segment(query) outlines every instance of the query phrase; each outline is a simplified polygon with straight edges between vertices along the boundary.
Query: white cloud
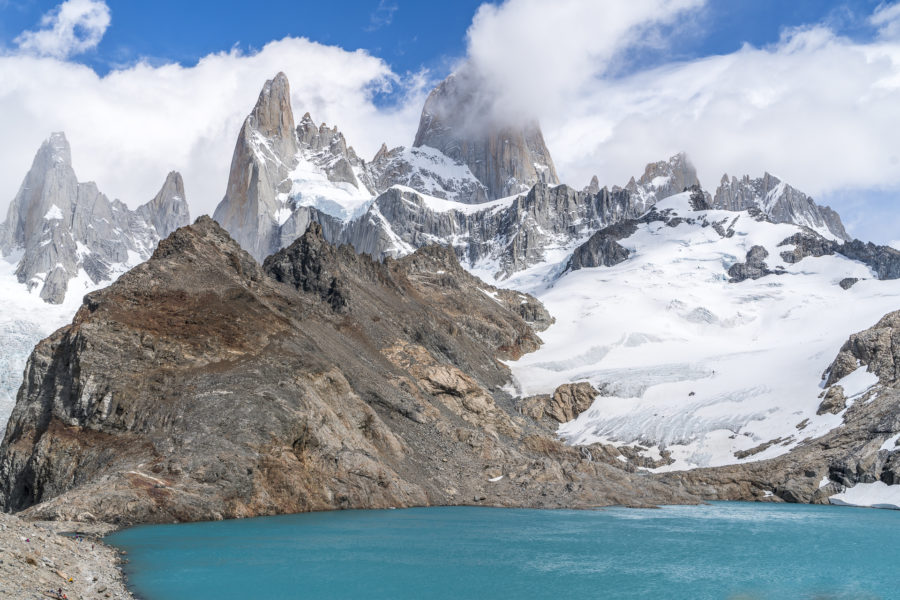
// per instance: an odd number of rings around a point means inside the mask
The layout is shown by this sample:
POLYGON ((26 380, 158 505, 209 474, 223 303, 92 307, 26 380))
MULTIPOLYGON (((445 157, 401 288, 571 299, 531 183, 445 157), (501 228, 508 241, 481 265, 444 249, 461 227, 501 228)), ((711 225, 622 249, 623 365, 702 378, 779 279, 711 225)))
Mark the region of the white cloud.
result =
POLYGON ((349 52, 296 37, 269 43, 254 55, 234 51, 206 56, 195 66, 138 64, 100 77, 88 67, 58 60, 25 56, 0 56, 0 125, 5 141, 0 148, 0 222, 29 166, 34 152, 51 131, 65 130, 72 146, 73 163, 80 180, 95 180, 103 192, 134 206, 153 197, 170 169, 182 171, 192 214, 211 213, 224 193, 234 143, 242 122, 252 108, 264 81, 284 70, 291 83, 293 106, 297 116, 308 110, 315 119, 338 125, 362 156, 371 157, 384 140, 390 145, 408 144, 413 136, 424 97, 422 74, 401 80, 383 61, 362 51, 349 52), (407 94, 396 108, 382 109, 373 104, 373 92, 397 85, 407 94))
POLYGON ((788 32, 777 45, 762 49, 747 47, 733 54, 668 65, 619 79, 599 80, 572 102, 566 114, 545 115, 549 143, 567 179, 586 182, 591 174, 598 171, 601 181, 621 183, 641 169, 641 163, 685 149, 697 165, 703 186, 714 189, 721 174, 759 174, 768 169, 815 196, 846 188, 900 187, 900 156, 893 134, 900 122, 900 45, 884 42, 856 44, 820 27, 788 32))
POLYGON ((110 24, 110 11, 104 0, 67 0, 53 10, 44 15, 41 21, 41 29, 34 31, 25 31, 16 38, 15 42, 21 51, 42 56, 49 56, 62 59, 93 49, 98 45, 110 24))
POLYGON ((900 2, 891 4, 885 3, 878 6, 871 17, 870 22, 873 26, 877 27, 882 38, 895 39, 900 38, 900 2))
MULTIPOLYGON (((623 185, 631 175, 641 174, 644 164, 686 150, 695 162, 703 185, 713 191, 723 173, 760 175, 768 169, 803 190, 837 204, 835 208, 858 209, 859 189, 878 189, 881 203, 891 188, 900 192, 900 152, 895 141, 900 115, 900 4, 881 4, 869 19, 880 35, 871 43, 858 43, 841 37, 823 25, 786 30, 778 43, 764 49, 747 46, 732 54, 666 64, 658 68, 622 74, 629 55, 647 43, 670 48, 675 55, 681 40, 702 8, 701 2, 650 0, 619 2, 585 2, 562 0, 549 9, 540 0, 509 0, 500 6, 483 5, 469 30, 469 58, 490 79, 501 84, 501 109, 539 118, 562 180, 580 188, 596 173, 602 184, 623 185), (840 204, 844 190, 853 190, 853 200, 840 204)), ((853 233, 862 236, 879 228, 854 213, 844 219, 858 225, 853 233)))
POLYGON ((484 4, 479 8, 467 33, 469 60, 498 95, 497 106, 502 112, 526 116, 541 116, 565 111, 572 99, 582 97, 592 89, 624 51, 643 46, 657 46, 663 43, 658 28, 673 25, 703 4, 705 0, 641 0, 613 1, 557 0, 550 5, 543 0, 510 0, 500 5, 484 4))

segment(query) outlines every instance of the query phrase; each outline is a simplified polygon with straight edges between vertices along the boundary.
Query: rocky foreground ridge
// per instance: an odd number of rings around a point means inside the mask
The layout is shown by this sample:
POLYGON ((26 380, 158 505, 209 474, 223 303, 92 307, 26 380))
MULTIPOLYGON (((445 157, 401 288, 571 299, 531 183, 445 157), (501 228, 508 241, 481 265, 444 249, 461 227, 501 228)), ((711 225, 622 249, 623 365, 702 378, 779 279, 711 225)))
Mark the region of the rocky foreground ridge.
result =
MULTIPOLYGON (((530 296, 489 286, 462 270, 453 252, 434 246, 382 263, 326 242, 318 225, 260 266, 211 219, 203 217, 160 243, 152 258, 103 290, 88 295, 72 323, 39 344, 29 359, 24 381, 0 451, 0 507, 34 518, 145 522, 212 519, 325 509, 450 504, 553 507, 690 502, 696 498, 645 473, 631 473, 602 461, 603 450, 567 447, 556 439, 549 424, 524 415, 502 388, 509 380, 508 368, 497 359, 513 359, 541 344, 535 332, 550 323, 544 308, 530 296)), ((547 401, 546 414, 571 414, 585 394, 562 390, 547 401)), ((538 413, 533 400, 527 412, 538 413)))

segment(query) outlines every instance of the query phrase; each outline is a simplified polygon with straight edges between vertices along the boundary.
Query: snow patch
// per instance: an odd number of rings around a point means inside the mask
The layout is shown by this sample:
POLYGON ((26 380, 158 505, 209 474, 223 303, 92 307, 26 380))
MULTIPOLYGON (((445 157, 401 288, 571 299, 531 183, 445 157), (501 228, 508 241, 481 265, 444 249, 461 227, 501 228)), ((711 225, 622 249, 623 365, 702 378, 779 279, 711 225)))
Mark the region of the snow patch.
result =
POLYGON ((50 206, 50 207, 43 217, 43 219, 47 221, 56 220, 62 220, 63 218, 62 212, 60 208, 54 204, 50 206))
POLYGON ((870 483, 859 483, 852 487, 829 498, 830 504, 900 510, 900 485, 888 485, 880 481, 870 483))

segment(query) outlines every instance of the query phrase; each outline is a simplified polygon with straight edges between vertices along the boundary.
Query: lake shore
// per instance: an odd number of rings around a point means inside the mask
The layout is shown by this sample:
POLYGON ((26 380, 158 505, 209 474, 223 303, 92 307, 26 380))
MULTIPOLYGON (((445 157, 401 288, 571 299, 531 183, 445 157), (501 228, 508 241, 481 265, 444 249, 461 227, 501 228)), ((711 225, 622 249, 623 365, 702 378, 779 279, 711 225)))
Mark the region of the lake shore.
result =
POLYGON ((27 521, 13 515, 0 513, 0 597, 27 600, 44 600, 55 597, 45 592, 61 590, 69 600, 134 600, 126 587, 123 574, 119 566, 122 561, 119 551, 102 543, 101 538, 116 528, 112 525, 63 522, 27 521))

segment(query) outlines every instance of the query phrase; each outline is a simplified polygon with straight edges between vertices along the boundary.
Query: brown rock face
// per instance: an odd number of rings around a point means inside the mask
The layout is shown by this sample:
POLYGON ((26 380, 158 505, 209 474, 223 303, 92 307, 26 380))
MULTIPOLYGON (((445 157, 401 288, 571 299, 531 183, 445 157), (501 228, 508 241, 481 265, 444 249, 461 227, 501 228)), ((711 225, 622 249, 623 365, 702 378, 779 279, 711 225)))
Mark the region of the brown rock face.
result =
POLYGON ((413 147, 429 146, 439 150, 448 157, 466 164, 474 175, 488 190, 489 200, 527 191, 536 183, 558 184, 559 180, 549 151, 544 141, 539 125, 535 122, 521 123, 505 122, 495 115, 488 100, 481 95, 482 86, 477 77, 466 68, 458 73, 450 76, 431 92, 425 103, 413 147))
POLYGON ((589 408, 599 393, 589 382, 580 382, 560 385, 552 395, 539 395, 525 399, 521 407, 523 413, 537 420, 547 417, 559 423, 565 423, 574 419, 589 408))
POLYGON ((539 303, 520 294, 496 290, 463 271, 451 250, 430 246, 404 258, 380 263, 324 241, 317 226, 260 266, 211 219, 204 217, 161 242, 153 257, 105 289, 88 295, 73 322, 35 347, 0 452, 0 504, 4 510, 27 510, 28 516, 134 522, 211 519, 314 510, 481 502, 514 506, 579 506, 692 501, 693 496, 591 459, 549 437, 544 427, 516 414, 511 398, 498 389, 509 381, 509 370, 497 358, 512 358, 538 347, 540 340, 518 311, 537 316, 539 303))

